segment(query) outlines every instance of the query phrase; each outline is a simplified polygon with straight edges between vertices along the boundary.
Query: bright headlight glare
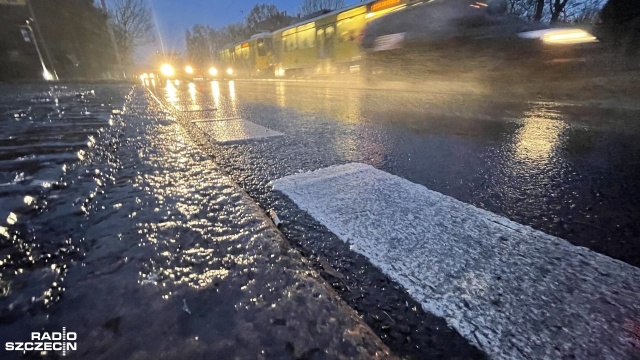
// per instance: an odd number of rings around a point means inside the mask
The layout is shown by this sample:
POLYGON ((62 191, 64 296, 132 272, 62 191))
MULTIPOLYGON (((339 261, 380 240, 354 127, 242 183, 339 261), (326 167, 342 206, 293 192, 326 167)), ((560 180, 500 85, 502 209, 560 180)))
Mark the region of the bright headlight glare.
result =
POLYGON ((542 40, 547 43, 570 44, 575 44, 593 42, 597 41, 596 37, 586 31, 579 29, 567 29, 565 30, 558 30, 552 31, 543 35, 542 40))
POLYGON ((189 74, 193 74, 194 70, 192 67, 193 66, 189 66, 189 65, 185 67, 185 72, 189 74))
POLYGON ((597 38, 585 30, 572 28, 562 29, 555 28, 557 29, 548 29, 525 32, 517 35, 520 37, 530 39, 539 39, 546 43, 553 44, 576 44, 598 42, 597 38))
POLYGON ((233 74, 233 70, 232 68, 228 68, 226 71, 228 75, 232 75, 233 74))
POLYGON ((212 76, 216 76, 218 74, 218 70, 214 67, 211 67, 209 70, 209 74, 212 76))
POLYGON ((173 76, 175 72, 172 66, 168 64, 163 64, 160 69, 161 73, 166 76, 173 76))

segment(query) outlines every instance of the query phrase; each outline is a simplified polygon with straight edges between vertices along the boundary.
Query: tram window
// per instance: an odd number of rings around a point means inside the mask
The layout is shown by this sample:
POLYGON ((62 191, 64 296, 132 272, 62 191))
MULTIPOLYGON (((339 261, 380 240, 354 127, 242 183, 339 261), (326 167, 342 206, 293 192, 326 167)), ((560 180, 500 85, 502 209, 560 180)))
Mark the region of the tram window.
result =
POLYGON ((298 45, 300 49, 310 48, 315 46, 314 42, 315 32, 313 28, 312 28, 298 32, 298 45))
POLYGON ((266 56, 270 50, 271 45, 269 39, 258 39, 257 42, 257 51, 259 56, 266 56))
POLYGON ((324 45, 324 39, 325 33, 324 29, 318 29, 316 33, 316 40, 319 46, 321 46, 323 43, 324 45))
POLYGON ((332 26, 330 26, 325 29, 325 37, 327 40, 332 38, 333 34, 334 34, 335 28, 332 26))
POLYGON ((265 46, 264 39, 258 39, 257 42, 257 52, 259 56, 265 56, 267 52, 265 46))
POLYGON ((295 40, 296 39, 292 36, 288 36, 283 39, 284 43, 284 48, 286 52, 294 51, 296 47, 295 40))

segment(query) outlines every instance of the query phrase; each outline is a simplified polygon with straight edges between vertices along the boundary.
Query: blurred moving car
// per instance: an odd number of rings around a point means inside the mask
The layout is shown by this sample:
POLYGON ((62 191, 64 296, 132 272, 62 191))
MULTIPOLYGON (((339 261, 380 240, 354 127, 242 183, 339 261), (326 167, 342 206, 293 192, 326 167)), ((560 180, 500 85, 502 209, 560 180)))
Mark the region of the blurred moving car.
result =
POLYGON ((222 79, 227 78, 224 72, 218 70, 218 67, 212 64, 210 65, 200 65, 192 64, 188 62, 183 63, 175 61, 173 62, 166 62, 161 65, 159 69, 159 72, 164 80, 176 80, 192 82, 193 81, 204 81, 222 79))
POLYGON ((364 51, 364 72, 371 79, 399 75, 405 78, 425 75, 431 77, 443 76, 449 79, 453 76, 486 75, 494 79, 512 80, 516 77, 527 76, 567 76, 567 69, 578 67, 597 51, 600 45, 598 39, 586 30, 573 27, 552 27, 539 23, 532 23, 507 14, 507 5, 505 0, 433 0, 403 9, 370 22, 364 30, 361 45, 364 51))

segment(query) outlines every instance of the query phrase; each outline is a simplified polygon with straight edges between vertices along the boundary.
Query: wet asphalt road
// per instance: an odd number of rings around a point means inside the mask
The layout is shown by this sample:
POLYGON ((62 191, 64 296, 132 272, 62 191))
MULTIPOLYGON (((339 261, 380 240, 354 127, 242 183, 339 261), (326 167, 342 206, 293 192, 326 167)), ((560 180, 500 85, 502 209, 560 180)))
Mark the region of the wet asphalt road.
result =
POLYGON ((294 174, 347 163, 363 163, 475 206, 637 267, 640 263, 640 235, 638 226, 640 185, 638 109, 585 102, 524 101, 501 94, 483 94, 463 89, 389 89, 314 82, 284 82, 236 81, 181 85, 155 89, 155 93, 207 153, 265 209, 274 209, 283 223, 280 228, 288 239, 307 257, 352 307, 360 311, 365 320, 394 351, 405 356, 426 357, 426 348, 447 349, 437 322, 401 290, 361 256, 354 254, 346 244, 285 196, 274 190, 270 182, 294 174), (206 119, 243 118, 263 127, 263 134, 282 135, 246 141, 229 141, 223 127, 206 119))
POLYGON ((1 209, 10 213, 0 227, 0 341, 3 345, 2 358, 60 358, 60 352, 32 353, 6 352, 4 342, 28 341, 32 331, 60 331, 64 327, 78 334, 78 350, 68 352, 67 357, 87 359, 276 358, 286 359, 345 358, 394 358, 387 347, 286 242, 256 204, 189 140, 178 124, 161 110, 144 89, 133 90, 126 86, 8 87, 1 103, 9 109, 3 115, 7 146, 0 148, 13 176, 2 186, 11 189, 2 195, 1 209), (63 150, 44 152, 49 156, 36 158, 37 171, 30 173, 13 141, 22 140, 24 150, 38 149, 54 140, 63 150), (87 132, 82 139, 83 146, 63 147, 70 128, 87 132), (41 127, 56 129, 42 136, 41 127), (45 111, 38 111, 41 102, 48 104, 45 111))
POLYGON ((22 340, 34 329, 58 330, 62 326, 79 329, 89 347, 74 356, 165 358, 219 354, 248 358, 262 350, 265 358, 314 358, 382 354, 388 346, 396 355, 409 358, 481 358, 485 356, 440 319, 428 313, 399 286, 284 195, 274 190, 269 182, 285 176, 351 162, 364 163, 475 206, 636 266, 640 264, 639 210, 640 174, 637 110, 542 101, 520 101, 498 94, 484 95, 454 88, 410 91, 302 82, 251 82, 235 81, 153 88, 164 109, 157 108, 141 87, 133 91, 127 86, 21 88, 16 101, 16 89, 2 88, 0 103, 4 121, 1 165, 2 257, 0 339, 22 340), (263 127, 253 134, 274 136, 244 142, 242 130, 221 131, 210 118, 243 118, 263 127), (386 345, 380 344, 350 310, 341 304, 309 268, 313 267, 386 345), (277 213, 285 244, 252 202, 277 213))
POLYGON ((601 107, 539 100, 526 102, 508 99, 503 95, 485 96, 460 92, 391 91, 382 89, 359 89, 318 83, 236 82, 181 84, 168 93, 164 87, 156 89, 156 95, 181 110, 176 115, 186 119, 240 117, 286 135, 280 138, 214 147, 215 158, 243 187, 269 208, 267 182, 295 173, 350 162, 365 163, 475 206, 504 216, 510 219, 636 266, 640 265, 640 144, 637 140, 640 133, 640 109, 601 107), (200 108, 218 110, 198 112, 200 108))

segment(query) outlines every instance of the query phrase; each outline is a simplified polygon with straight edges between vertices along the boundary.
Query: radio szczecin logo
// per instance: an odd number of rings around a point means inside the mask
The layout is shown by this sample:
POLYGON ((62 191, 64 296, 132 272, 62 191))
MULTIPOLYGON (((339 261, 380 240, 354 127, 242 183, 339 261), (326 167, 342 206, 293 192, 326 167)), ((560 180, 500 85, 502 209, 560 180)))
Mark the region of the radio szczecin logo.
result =
POLYGON ((77 334, 74 332, 67 332, 65 327, 63 327, 61 332, 31 332, 31 341, 21 342, 5 342, 5 350, 10 351, 52 351, 61 352, 64 357, 68 351, 77 350, 77 334))

